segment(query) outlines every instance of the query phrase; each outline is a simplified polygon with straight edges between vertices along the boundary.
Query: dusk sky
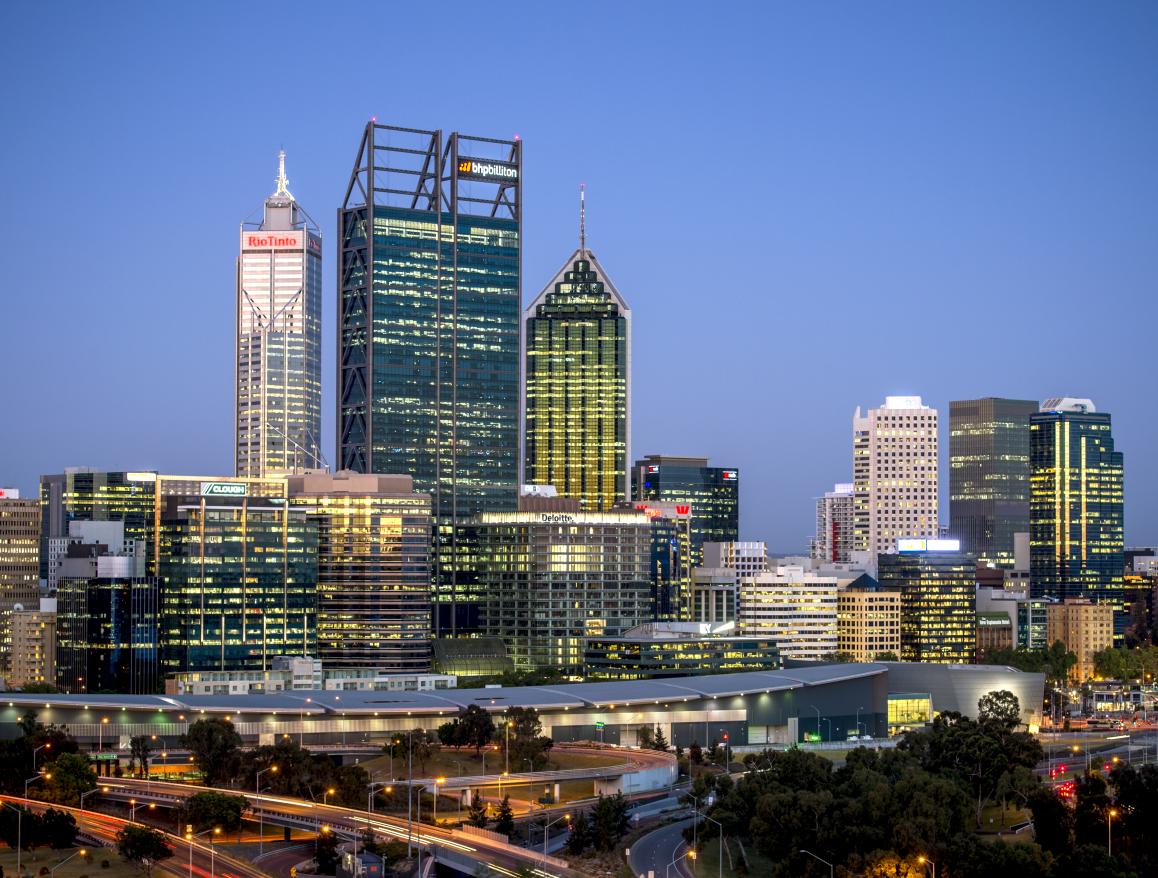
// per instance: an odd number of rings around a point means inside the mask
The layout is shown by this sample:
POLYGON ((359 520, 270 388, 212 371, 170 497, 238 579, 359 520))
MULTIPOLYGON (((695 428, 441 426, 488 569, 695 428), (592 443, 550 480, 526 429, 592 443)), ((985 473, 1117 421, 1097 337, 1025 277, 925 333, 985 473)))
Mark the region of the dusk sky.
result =
POLYGON ((39 475, 74 465, 205 474, 232 472, 236 231, 273 189, 278 149, 285 148, 290 188, 325 234, 324 454, 333 464, 335 219, 365 121, 525 140, 524 302, 533 298, 577 244, 577 187, 587 183, 588 242, 634 310, 634 453, 700 454, 742 470, 741 536, 782 551, 803 550, 813 529, 814 497, 851 476, 851 416, 891 394, 918 394, 942 411, 942 474, 947 471, 948 401, 979 396, 1087 396, 1113 417, 1116 445, 1126 456, 1126 544, 1158 543, 1158 306, 1158 3, 1036 3, 335 3, 163 4, 6 2, 0 5, 1 194, 0 483, 34 493, 39 475))

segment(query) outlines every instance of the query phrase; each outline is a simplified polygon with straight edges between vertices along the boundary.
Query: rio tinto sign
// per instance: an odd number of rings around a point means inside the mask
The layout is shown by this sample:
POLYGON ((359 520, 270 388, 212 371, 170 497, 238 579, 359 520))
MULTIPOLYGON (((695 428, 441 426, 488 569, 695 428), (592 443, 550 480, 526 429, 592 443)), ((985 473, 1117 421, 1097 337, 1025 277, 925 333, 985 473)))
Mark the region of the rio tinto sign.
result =
POLYGON ((242 231, 242 249, 247 250, 301 249, 307 245, 310 251, 316 254, 320 254, 321 248, 321 241, 317 236, 308 234, 302 231, 262 231, 242 231))

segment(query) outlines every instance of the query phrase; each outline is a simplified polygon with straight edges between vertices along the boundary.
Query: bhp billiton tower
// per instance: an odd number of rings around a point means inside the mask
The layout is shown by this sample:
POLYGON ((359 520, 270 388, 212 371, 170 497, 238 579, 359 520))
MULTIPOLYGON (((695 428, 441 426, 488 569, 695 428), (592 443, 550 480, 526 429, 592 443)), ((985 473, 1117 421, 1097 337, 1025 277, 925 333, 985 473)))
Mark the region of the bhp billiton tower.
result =
POLYGON ((339 215, 337 456, 339 468, 358 472, 411 475, 415 491, 431 494, 434 522, 435 634, 450 635, 474 629, 478 623, 478 598, 459 572, 466 545, 460 545, 456 524, 480 512, 515 510, 518 476, 521 235, 521 142, 384 126, 372 121, 365 128, 339 215))
POLYGON ((321 280, 322 242, 317 227, 287 189, 283 152, 280 156, 276 191, 265 201, 261 223, 243 223, 237 267, 236 475, 255 478, 320 466, 321 370, 320 366, 321 280))

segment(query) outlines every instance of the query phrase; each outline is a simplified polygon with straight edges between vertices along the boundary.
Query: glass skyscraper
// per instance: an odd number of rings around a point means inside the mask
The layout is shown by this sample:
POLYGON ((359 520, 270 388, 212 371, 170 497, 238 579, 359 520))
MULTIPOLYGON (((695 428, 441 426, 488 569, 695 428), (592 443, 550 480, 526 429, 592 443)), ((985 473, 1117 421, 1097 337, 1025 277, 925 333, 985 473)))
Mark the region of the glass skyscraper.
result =
POLYGON ((518 483, 521 242, 521 142, 384 126, 372 121, 366 126, 339 216, 338 317, 338 467, 358 472, 411 475, 416 491, 431 494, 434 519, 436 631, 442 634, 462 633, 478 626, 478 596, 462 582, 456 524, 477 513, 515 509, 518 483))
POLYGON ((1010 567, 1013 562, 1015 532, 1029 533, 1030 473, 1030 444, 1029 417, 1038 411, 1037 401, 994 398, 950 402, 949 452, 950 534, 961 541, 962 549, 977 555, 979 560, 1010 567))
POLYGON ((631 311, 594 255, 587 248, 581 224, 580 245, 526 311, 525 433, 525 483, 555 486, 560 496, 578 499, 585 510, 603 511, 628 498, 629 488, 631 311))
POLYGON ((1097 412, 1089 399, 1056 398, 1043 401, 1040 411, 1030 417, 1031 492, 1030 509, 1030 575, 1031 597, 1058 600, 1080 596, 1115 605, 1115 635, 1121 635, 1128 621, 1123 579, 1124 561, 1123 453, 1114 450, 1110 414, 1097 412))
POLYGON ((885 589, 899 591, 901 596, 901 657, 902 661, 942 663, 974 663, 977 637, 976 608, 976 556, 959 551, 957 540, 929 540, 917 539, 899 539, 900 551, 892 554, 880 554, 877 560, 879 585, 885 589))
POLYGON ((236 433, 235 448, 237 476, 258 477, 320 466, 321 394, 321 282, 322 240, 315 222, 303 211, 287 188, 283 151, 280 155, 276 191, 265 201, 262 221, 242 224, 237 265, 236 433))
POLYGON ((708 466, 707 458, 676 457, 660 455, 649 455, 635 462, 632 471, 632 498, 637 501, 657 501, 675 503, 678 511, 691 516, 691 558, 693 567, 703 564, 703 543, 708 542, 730 542, 739 540, 739 487, 738 469, 708 466), (678 509, 685 505, 691 507, 686 512, 678 509))

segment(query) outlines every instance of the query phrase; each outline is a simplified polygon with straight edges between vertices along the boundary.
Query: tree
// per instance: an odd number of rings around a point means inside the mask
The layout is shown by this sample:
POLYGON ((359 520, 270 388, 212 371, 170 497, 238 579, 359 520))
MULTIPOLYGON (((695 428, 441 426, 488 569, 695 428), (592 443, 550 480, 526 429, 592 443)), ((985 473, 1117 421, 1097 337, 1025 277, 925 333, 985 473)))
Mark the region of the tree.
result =
POLYGON ((481 749, 489 743, 495 735, 496 727, 493 719, 489 713, 478 705, 470 704, 458 719, 462 729, 462 739, 464 743, 476 747, 476 756, 481 753, 481 749))
POLYGON ((117 848, 120 855, 144 869, 146 875, 151 875, 152 866, 157 862, 172 856, 172 851, 166 842, 164 834, 152 828, 136 824, 130 824, 122 829, 117 836, 117 848))
POLYGON ((47 799, 60 804, 72 806, 78 805, 82 794, 94 789, 97 785, 96 774, 87 758, 74 753, 66 753, 57 757, 54 762, 47 766, 45 775, 48 779, 45 787, 47 799))
POLYGON ((38 833, 40 822, 39 816, 25 808, 11 808, 6 805, 0 808, 0 840, 10 848, 15 849, 19 841, 20 846, 25 850, 29 850, 34 847, 38 840, 38 833))
POLYGON ((667 752, 670 746, 661 727, 656 726, 653 744, 653 749, 658 751, 667 752))
POLYGON ((149 735, 137 735, 130 738, 130 758, 129 769, 132 773, 135 764, 139 764, 143 776, 148 777, 151 749, 149 735))
POLYGON ((422 772, 425 772, 426 763, 433 751, 428 733, 425 729, 416 729, 407 737, 409 738, 414 758, 418 760, 422 772))
POLYGON ((1011 729, 1019 725, 1021 720, 1019 699, 1013 693, 1007 690, 990 691, 978 700, 978 713, 979 721, 993 720, 1011 729))
POLYGON ((439 725, 437 732, 437 736, 441 745, 447 747, 458 747, 462 742, 462 728, 460 723, 457 719, 439 725))
POLYGON ((334 832, 324 827, 317 837, 315 853, 315 861, 319 874, 334 875, 340 859, 339 840, 334 832))
POLYGON ((605 796, 601 794, 591 812, 592 836, 595 847, 602 851, 611 851, 626 832, 628 825, 627 811, 628 803, 621 792, 612 796, 605 796))
POLYGON ((899 662, 900 660, 898 654, 892 651, 880 651, 874 657, 874 661, 883 662, 899 662))
POLYGON ((467 822, 472 826, 479 828, 485 828, 489 822, 487 805, 481 796, 475 796, 469 806, 467 822))
POLYGON ((654 746, 654 732, 651 726, 641 726, 637 732, 637 743, 640 748, 647 749, 652 749, 654 746))
POLYGON ((515 826, 512 808, 509 801, 509 795, 504 795, 496 814, 495 830, 498 834, 509 836, 513 833, 515 826))
POLYGON ((578 814, 572 824, 570 835, 567 842, 568 853, 575 855, 580 855, 593 844, 593 833, 590 821, 585 811, 578 814))
POLYGON ((212 827, 218 827, 226 833, 235 831, 241 827, 244 814, 248 808, 247 798, 213 791, 205 791, 187 798, 181 822, 192 824, 197 833, 212 827))
POLYGON ((44 842, 54 849, 62 849, 72 847, 79 832, 75 818, 67 812, 49 808, 43 814, 40 819, 40 835, 44 842))
POLYGON ((698 743, 694 742, 689 746, 689 759, 692 764, 698 765, 703 764, 703 752, 701 747, 698 743))
POLYGON ((215 718, 197 720, 189 728, 188 732, 180 737, 181 745, 190 751, 194 764, 202 774, 207 785, 214 786, 236 776, 242 738, 228 719, 215 718))

